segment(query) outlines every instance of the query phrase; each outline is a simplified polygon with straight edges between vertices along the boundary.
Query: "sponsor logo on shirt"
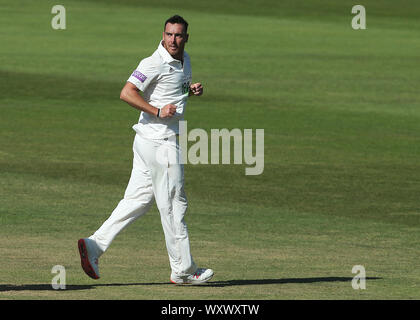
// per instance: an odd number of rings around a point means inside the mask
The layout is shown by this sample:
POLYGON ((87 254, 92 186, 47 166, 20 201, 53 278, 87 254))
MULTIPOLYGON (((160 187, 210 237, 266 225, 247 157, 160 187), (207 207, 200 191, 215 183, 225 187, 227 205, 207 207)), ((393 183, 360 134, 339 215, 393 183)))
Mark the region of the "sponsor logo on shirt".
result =
POLYGON ((143 83, 147 78, 145 75, 140 72, 136 70, 132 73, 132 76, 136 78, 143 83))

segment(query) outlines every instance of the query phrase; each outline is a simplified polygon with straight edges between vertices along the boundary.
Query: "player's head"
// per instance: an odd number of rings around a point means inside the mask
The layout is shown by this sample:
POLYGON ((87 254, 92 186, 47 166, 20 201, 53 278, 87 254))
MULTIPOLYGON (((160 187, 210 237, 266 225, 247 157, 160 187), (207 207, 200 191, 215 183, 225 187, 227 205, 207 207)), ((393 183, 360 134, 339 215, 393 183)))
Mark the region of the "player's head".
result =
POLYGON ((173 24, 180 24, 184 26, 184 33, 187 34, 188 24, 186 20, 180 16, 178 15, 174 15, 166 20, 164 26, 164 32, 166 27, 166 26, 168 23, 173 24))
POLYGON ((183 57, 184 48, 185 44, 188 40, 188 35, 187 31, 188 27, 188 23, 182 17, 178 15, 174 15, 165 21, 163 35, 163 45, 170 55, 176 59, 181 60, 183 57))

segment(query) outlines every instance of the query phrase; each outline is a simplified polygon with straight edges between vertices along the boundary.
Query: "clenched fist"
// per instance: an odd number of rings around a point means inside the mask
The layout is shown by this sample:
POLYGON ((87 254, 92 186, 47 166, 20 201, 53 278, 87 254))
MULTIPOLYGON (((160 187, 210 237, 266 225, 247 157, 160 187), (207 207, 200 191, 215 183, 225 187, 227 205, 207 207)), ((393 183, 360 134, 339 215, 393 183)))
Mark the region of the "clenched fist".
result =
POLYGON ((160 111, 159 118, 169 118, 173 116, 176 112, 177 107, 173 104, 166 104, 160 111))
POLYGON ((203 93, 203 87, 201 83, 194 83, 196 84, 191 84, 190 87, 190 91, 193 95, 198 96, 202 95, 203 93))

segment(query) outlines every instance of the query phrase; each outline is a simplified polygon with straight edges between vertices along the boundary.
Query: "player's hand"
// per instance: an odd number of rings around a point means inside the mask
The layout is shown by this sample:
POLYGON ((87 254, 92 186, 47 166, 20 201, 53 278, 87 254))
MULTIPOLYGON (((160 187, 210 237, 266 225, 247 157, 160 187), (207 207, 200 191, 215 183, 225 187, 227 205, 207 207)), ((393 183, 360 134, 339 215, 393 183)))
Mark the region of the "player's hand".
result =
POLYGON ((169 118, 173 116, 176 112, 177 107, 173 104, 168 104, 164 106, 160 111, 159 117, 162 118, 169 118))
POLYGON ((193 94, 193 95, 198 96, 202 95, 203 93, 203 87, 201 83, 190 84, 190 89, 193 94))

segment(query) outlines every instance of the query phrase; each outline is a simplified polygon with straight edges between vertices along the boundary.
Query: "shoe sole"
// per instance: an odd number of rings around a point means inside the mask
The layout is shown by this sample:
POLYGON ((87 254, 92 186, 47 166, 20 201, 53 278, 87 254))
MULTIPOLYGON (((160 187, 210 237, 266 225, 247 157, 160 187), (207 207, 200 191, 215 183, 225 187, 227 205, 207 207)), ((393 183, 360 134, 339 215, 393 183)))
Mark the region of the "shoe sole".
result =
POLYGON ((90 277, 94 279, 99 279, 99 277, 94 270, 89 261, 86 246, 84 239, 80 239, 78 242, 78 247, 81 260, 81 264, 82 268, 86 274, 90 277))

